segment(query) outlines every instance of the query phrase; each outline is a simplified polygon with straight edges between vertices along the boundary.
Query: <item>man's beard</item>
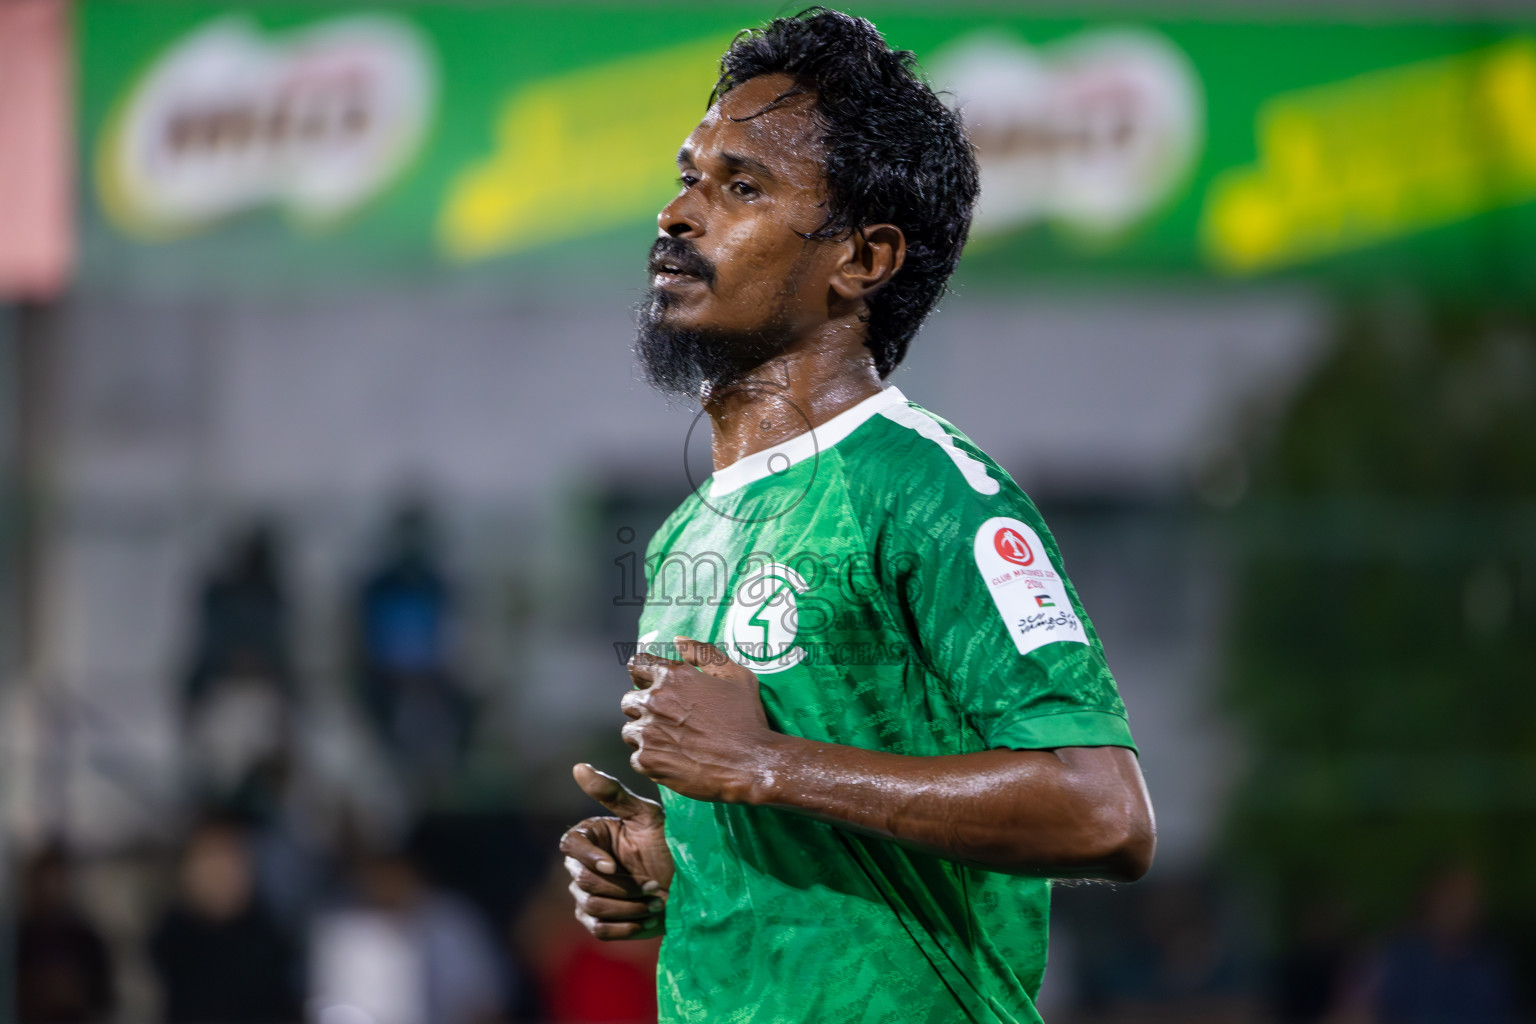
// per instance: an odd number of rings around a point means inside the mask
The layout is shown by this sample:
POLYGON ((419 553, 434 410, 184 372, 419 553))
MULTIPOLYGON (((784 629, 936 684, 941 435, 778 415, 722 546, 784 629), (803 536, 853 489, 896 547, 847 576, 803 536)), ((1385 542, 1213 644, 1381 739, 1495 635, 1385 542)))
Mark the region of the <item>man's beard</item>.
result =
MULTIPOLYGON (((794 336, 780 308, 757 329, 736 329, 676 326, 668 322, 668 315, 677 300, 670 292, 652 287, 636 308, 637 337, 635 350, 648 382, 662 393, 690 400, 707 401, 710 396, 718 396, 765 363, 787 350, 794 336)), ((671 259, 699 275, 711 287, 715 277, 713 269, 687 240, 662 238, 653 246, 651 260, 653 277, 657 264, 671 259)))

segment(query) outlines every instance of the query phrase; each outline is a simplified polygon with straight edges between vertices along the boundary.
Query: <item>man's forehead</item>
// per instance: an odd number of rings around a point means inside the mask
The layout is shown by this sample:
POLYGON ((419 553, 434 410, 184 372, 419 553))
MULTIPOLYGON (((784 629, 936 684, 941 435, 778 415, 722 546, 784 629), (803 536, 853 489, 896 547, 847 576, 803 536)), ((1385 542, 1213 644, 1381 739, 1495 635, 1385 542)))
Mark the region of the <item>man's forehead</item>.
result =
POLYGON ((685 151, 700 152, 723 149, 741 150, 750 146, 752 155, 776 166, 804 159, 820 166, 814 110, 815 98, 813 93, 796 92, 793 80, 788 75, 769 75, 751 79, 726 93, 709 110, 685 143, 685 151))

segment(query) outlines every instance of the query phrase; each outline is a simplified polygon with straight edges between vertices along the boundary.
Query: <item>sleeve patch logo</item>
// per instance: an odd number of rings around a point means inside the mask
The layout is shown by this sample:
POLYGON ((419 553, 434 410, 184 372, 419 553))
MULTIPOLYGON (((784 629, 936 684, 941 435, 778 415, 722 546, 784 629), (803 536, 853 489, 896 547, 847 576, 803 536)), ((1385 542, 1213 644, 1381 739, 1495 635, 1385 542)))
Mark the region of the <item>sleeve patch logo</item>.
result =
POLYGON ((982 524, 975 537, 974 550, 977 566, 1009 634, 1022 656, 1046 644, 1059 641, 1087 643, 1086 633, 1067 595, 1065 581, 1046 558, 1036 557, 1044 548, 1038 534, 1018 519, 995 517, 982 524))
POLYGON ((1004 526, 996 530, 993 540, 994 548, 1001 557, 1014 564, 1027 567, 1033 563, 1034 559, 1033 549, 1016 528, 1004 526))

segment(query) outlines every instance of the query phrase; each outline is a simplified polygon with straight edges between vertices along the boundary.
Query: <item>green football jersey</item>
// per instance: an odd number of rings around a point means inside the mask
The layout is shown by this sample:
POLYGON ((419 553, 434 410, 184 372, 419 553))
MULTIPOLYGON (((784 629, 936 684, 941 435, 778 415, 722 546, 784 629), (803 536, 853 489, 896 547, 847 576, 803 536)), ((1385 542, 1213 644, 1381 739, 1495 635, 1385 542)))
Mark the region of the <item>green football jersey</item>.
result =
MULTIPOLYGON (((663 523, 647 550, 648 594, 640 625, 642 649, 673 658, 678 634, 711 642, 758 674, 768 719, 776 730, 816 740, 915 756, 1070 746, 1135 746, 1102 646, 1062 568, 1061 556, 1032 502, 1000 468, 955 428, 888 388, 816 428, 718 471, 663 523)), ((760 1024, 878 1022, 1032 1022, 1046 958, 1050 882, 972 868, 777 809, 694 801, 663 789, 667 838, 676 863, 657 980, 662 1021, 760 1024)))

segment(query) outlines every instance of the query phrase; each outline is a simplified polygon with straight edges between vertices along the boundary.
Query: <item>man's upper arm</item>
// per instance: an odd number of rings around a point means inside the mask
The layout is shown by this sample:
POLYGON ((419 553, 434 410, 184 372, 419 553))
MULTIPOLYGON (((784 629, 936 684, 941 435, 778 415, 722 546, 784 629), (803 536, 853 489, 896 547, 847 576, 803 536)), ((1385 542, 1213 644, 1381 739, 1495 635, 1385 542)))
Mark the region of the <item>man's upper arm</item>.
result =
POLYGON ((888 592, 912 628, 923 659, 948 685, 988 746, 1021 749, 1111 746, 1135 749, 1122 702, 1093 628, 1063 570, 1057 547, 1030 501, 1005 477, 995 495, 978 492, 952 467, 940 465, 922 488, 921 499, 898 502, 891 537, 883 546, 888 592))

